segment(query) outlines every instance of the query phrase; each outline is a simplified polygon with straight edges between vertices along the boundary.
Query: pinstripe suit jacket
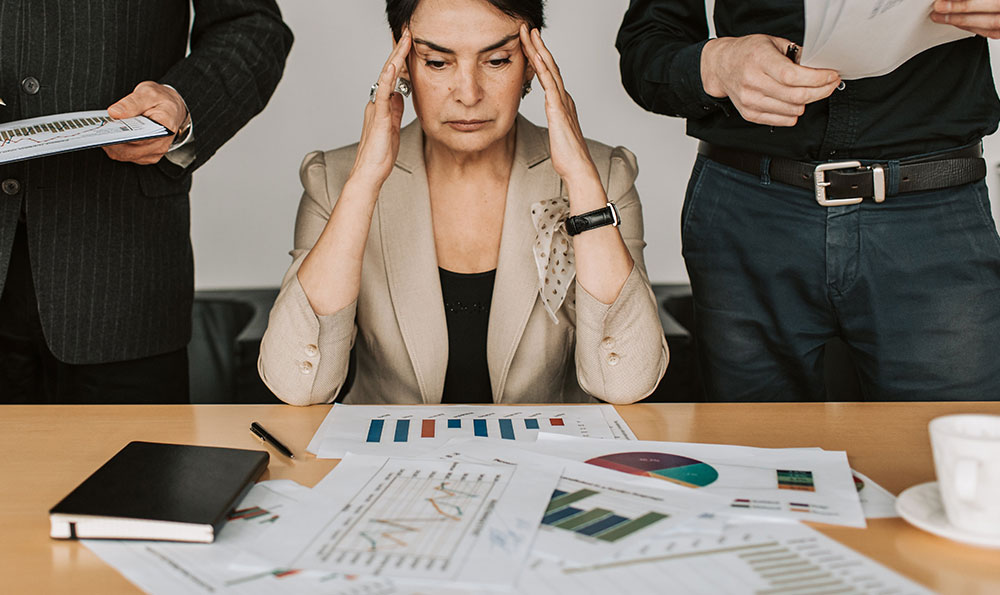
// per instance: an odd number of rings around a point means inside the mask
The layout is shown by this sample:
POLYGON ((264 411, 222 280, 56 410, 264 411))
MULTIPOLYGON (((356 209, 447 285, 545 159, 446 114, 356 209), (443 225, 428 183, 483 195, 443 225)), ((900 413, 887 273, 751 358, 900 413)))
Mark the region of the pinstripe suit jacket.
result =
POLYGON ((175 87, 188 104, 195 127, 196 161, 183 169, 164 159, 152 166, 113 162, 99 148, 0 167, 0 180, 18 180, 21 190, 13 195, 0 194, 0 289, 6 276, 14 233, 23 208, 41 321, 48 345, 57 358, 68 363, 98 363, 139 358, 182 348, 190 338, 193 274, 188 193, 192 171, 205 162, 229 138, 263 108, 278 83, 292 39, 274 0, 193 0, 195 15, 192 27, 188 0, 0 0, 0 95, 8 105, 0 110, 0 122, 70 111, 105 108, 132 91, 139 82, 149 79, 175 87), (29 76, 41 83, 36 92, 22 82, 29 76), (190 32, 190 54, 185 56, 190 32))

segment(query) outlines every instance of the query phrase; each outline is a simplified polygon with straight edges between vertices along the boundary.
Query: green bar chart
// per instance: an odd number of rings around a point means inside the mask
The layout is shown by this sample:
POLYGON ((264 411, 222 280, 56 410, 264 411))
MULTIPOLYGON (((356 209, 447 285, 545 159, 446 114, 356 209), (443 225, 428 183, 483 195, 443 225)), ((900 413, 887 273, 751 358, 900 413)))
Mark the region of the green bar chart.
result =
POLYGON ((590 498, 601 496, 602 492, 589 489, 584 489, 568 492, 556 489, 542 520, 542 525, 566 531, 570 531, 582 536, 612 543, 627 537, 660 521, 666 519, 669 515, 651 511, 633 517, 627 514, 620 514, 608 507, 596 506, 588 509, 578 505, 590 498))

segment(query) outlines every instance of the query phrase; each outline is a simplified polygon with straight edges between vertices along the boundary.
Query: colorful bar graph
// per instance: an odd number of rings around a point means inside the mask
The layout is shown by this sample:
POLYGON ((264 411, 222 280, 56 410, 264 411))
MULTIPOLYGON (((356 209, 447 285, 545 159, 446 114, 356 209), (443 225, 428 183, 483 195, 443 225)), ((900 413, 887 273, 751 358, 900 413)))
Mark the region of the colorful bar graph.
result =
POLYGON ((553 496, 542 520, 542 524, 573 532, 608 542, 615 542, 668 517, 664 514, 649 512, 633 519, 617 514, 608 509, 596 508, 589 510, 573 507, 569 505, 600 493, 594 490, 583 489, 570 493, 559 490, 554 491, 553 496))
POLYGON ((384 426, 384 420, 380 419, 373 419, 370 424, 367 439, 367 443, 376 443, 380 442, 384 426))
POLYGON ((462 425, 462 419, 449 419, 447 426, 450 429, 460 429, 462 425))
POLYGON ((561 418, 550 418, 549 422, 551 426, 564 426, 564 420, 561 418))
POLYGON ((778 488, 782 489, 814 492, 815 489, 812 471, 784 470, 777 470, 777 476, 778 488))
POLYGON ((530 429, 539 430, 539 423, 537 419, 524 419, 526 429, 530 429))
POLYGON ((394 442, 407 442, 409 433, 409 420, 401 419, 396 422, 394 442))
POLYGON ((487 429, 486 420, 482 419, 473 419, 474 433, 475 437, 487 437, 488 435, 487 429))
POLYGON ((508 419, 500 419, 499 422, 501 437, 503 439, 513 440, 515 439, 512 420, 508 419))
POLYGON ((435 435, 435 420, 431 419, 425 419, 422 423, 421 438, 433 438, 435 435))

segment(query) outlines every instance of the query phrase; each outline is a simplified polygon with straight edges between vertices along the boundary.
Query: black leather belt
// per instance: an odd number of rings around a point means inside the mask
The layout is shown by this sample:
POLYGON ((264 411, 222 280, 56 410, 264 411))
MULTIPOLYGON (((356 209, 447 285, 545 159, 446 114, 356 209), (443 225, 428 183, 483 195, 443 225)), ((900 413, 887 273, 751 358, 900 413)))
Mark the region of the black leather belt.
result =
MULTIPOLYGON (((863 165, 858 161, 846 161, 811 163, 776 157, 770 159, 768 171, 771 180, 814 191, 818 202, 825 207, 859 203, 866 197, 882 203, 886 195, 886 183, 889 167, 886 162, 863 165)), ((898 194, 941 189, 981 181, 986 175, 986 164, 982 156, 982 144, 919 158, 900 160, 898 194)), ((700 142, 698 152, 713 161, 757 176, 761 175, 766 155, 727 148, 700 142)))

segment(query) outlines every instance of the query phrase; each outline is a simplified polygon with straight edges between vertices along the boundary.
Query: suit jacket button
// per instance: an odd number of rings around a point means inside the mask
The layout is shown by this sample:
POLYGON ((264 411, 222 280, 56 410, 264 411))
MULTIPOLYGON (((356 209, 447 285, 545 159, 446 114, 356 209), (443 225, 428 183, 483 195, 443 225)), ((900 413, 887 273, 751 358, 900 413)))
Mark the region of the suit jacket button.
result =
POLYGON ((616 353, 612 353, 608 355, 607 360, 608 365, 615 366, 619 363, 620 359, 619 355, 615 354, 616 353))
POLYGON ((313 344, 309 344, 304 348, 305 354, 309 357, 314 357, 318 354, 318 350, 317 346, 313 344))
POLYGON ((40 83, 35 77, 29 76, 22 80, 21 84, 23 91, 29 95, 37 94, 40 88, 40 83))
POLYGON ((613 349, 615 345, 615 340, 611 337, 605 337, 601 343, 602 347, 609 351, 613 349))
POLYGON ((5 194, 13 196, 19 193, 21 188, 19 181, 11 178, 12 179, 4 179, 0 186, 5 194))
POLYGON ((313 366, 311 362, 305 361, 300 364, 300 372, 305 375, 312 374, 313 366))

